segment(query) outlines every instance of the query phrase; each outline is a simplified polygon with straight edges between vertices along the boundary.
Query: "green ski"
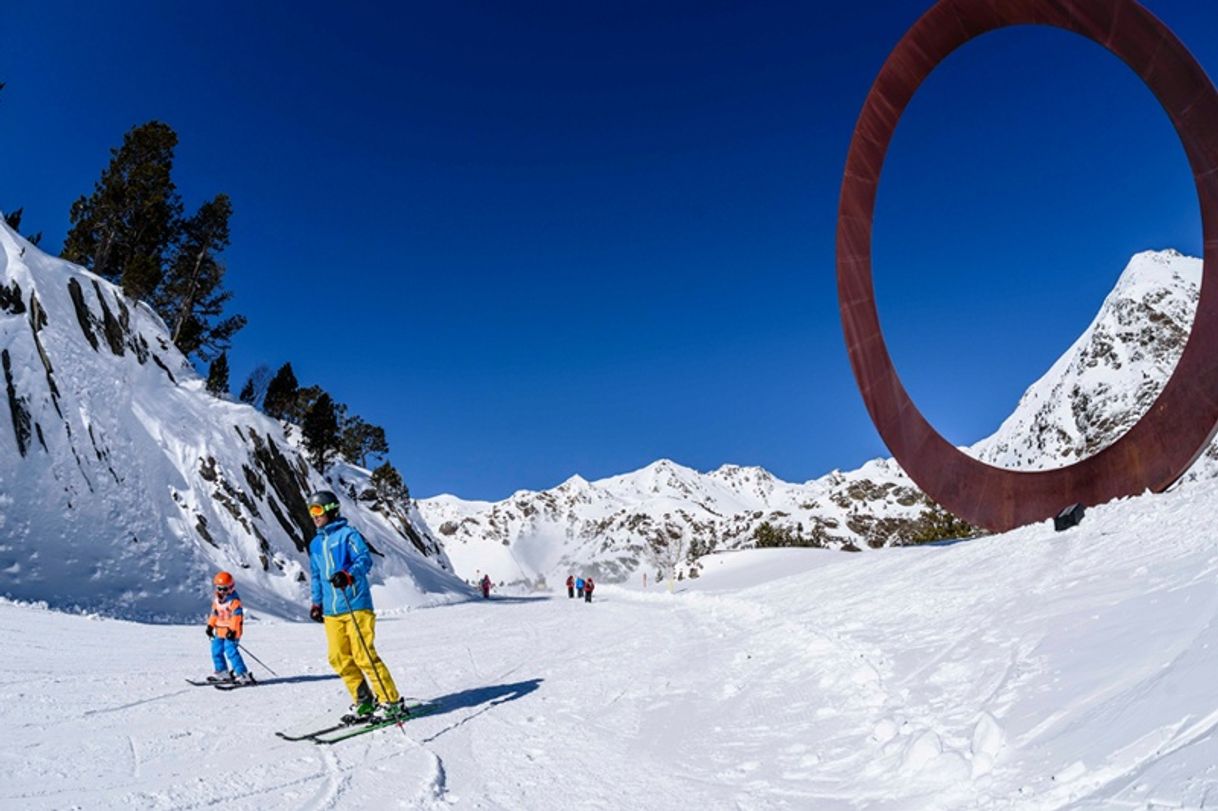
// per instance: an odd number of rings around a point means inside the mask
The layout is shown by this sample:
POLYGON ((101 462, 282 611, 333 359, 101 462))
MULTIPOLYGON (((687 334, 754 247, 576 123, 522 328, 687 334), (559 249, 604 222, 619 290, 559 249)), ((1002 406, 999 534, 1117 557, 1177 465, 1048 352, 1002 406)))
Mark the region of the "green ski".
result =
POLYGON ((433 713, 439 709, 439 705, 430 703, 408 705, 409 715, 399 719, 373 721, 369 723, 363 723, 353 727, 346 727, 332 732, 322 731, 307 738, 315 743, 328 745, 381 729, 409 722, 413 719, 433 713))

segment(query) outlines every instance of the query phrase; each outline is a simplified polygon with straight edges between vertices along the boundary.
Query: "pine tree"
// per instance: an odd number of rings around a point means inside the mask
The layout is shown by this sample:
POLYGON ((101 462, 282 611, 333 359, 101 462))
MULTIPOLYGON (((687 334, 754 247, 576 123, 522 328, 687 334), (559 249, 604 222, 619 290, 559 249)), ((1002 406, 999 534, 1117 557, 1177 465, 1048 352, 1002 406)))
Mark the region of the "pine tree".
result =
POLYGON ((209 392, 217 396, 227 397, 229 393, 229 366, 226 352, 222 352, 210 365, 206 387, 209 392))
MULTIPOLYGON (((20 225, 23 213, 23 208, 18 208, 5 215, 5 222, 15 231, 20 233, 20 225)), ((24 236, 31 244, 36 245, 41 241, 42 236, 42 232, 30 236, 24 236)), ((4 91, 5 83, 0 81, 0 91, 4 91)))
POLYGON ((341 422, 340 449, 346 459, 367 469, 369 456, 382 457, 390 452, 383 427, 368 423, 358 416, 354 416, 341 422))
MULTIPOLYGON (((13 211, 6 214, 4 218, 7 225, 15 231, 20 233, 20 227, 23 216, 23 208, 18 208, 13 211)), ((38 245, 43 235, 41 231, 33 235, 23 235, 25 239, 34 245, 38 245)))
POLYGON ((281 418, 298 425, 303 424, 305 416, 325 391, 320 386, 312 385, 297 388, 290 404, 285 410, 281 418))
POLYGON ((122 146, 111 150, 112 159, 89 196, 82 196, 72 205, 70 216, 72 227, 65 239, 62 256, 122 285, 126 294, 134 298, 147 298, 160 286, 166 262, 178 232, 182 205, 171 175, 177 136, 169 126, 158 120, 132 128, 124 137, 122 146))
POLYGON ((371 482, 379 498, 383 500, 395 502, 405 505, 410 499, 409 491, 400 474, 392 464, 386 462, 372 472, 371 482))
POLYGON ((328 394, 322 393, 305 414, 301 427, 302 439, 314 465, 323 474, 338 451, 338 422, 333 402, 328 394))
POLYGON ((225 268, 216 256, 229 245, 229 219, 233 210, 228 195, 220 194, 214 199, 203 204, 195 215, 182 222, 164 282, 157 295, 157 310, 165 316, 173 342, 186 356, 197 352, 205 361, 230 347, 232 336, 246 324, 245 316, 233 315, 217 321, 232 294, 222 288, 225 268))
POLYGON ((292 409, 298 393, 298 383, 290 363, 285 363, 278 371, 268 384, 263 402, 263 410, 267 415, 277 419, 285 419, 292 409))
POLYGON ((260 364, 249 375, 239 394, 239 401, 257 407, 265 394, 271 378, 271 372, 265 364, 260 364))

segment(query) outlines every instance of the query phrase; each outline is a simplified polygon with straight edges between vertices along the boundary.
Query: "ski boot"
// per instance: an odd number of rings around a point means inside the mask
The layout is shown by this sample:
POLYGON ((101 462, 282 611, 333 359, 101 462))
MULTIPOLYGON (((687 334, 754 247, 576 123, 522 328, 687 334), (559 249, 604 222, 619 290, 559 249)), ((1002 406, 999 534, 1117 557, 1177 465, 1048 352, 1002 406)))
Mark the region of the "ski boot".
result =
POLYGON ((399 721, 407 719, 410 714, 403 697, 398 700, 379 704, 377 708, 377 715, 387 721, 399 721))
POLYGON ((251 672, 247 671, 245 673, 237 674, 234 680, 236 684, 246 686, 251 686, 257 683, 256 682, 251 672))
POLYGON ((342 716, 341 721, 345 724, 351 725, 369 722, 374 719, 374 714, 376 710, 376 703, 372 700, 364 700, 357 703, 353 703, 346 714, 342 716))
POLYGON ((228 671, 218 670, 206 677, 206 681, 210 683, 223 683, 232 682, 234 678, 233 674, 228 671))

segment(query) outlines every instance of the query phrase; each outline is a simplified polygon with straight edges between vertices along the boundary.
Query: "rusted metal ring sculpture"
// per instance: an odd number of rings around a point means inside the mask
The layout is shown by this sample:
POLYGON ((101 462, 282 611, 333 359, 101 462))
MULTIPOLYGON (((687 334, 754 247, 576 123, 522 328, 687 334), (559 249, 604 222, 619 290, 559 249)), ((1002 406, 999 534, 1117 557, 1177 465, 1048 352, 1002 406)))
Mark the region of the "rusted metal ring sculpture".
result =
POLYGON ((1218 425, 1218 279, 1212 278, 1218 271, 1218 94, 1200 66, 1170 30, 1135 0, 940 0, 906 33, 885 62, 866 99, 853 136, 843 178, 837 230, 837 271, 840 309, 850 361, 868 411, 888 447, 911 478, 933 499, 968 522, 998 531, 1045 519, 1077 501, 1091 506, 1118 497, 1166 489, 1185 472, 1211 440, 1218 425), (917 409, 899 379, 883 339, 875 301, 871 265, 872 220, 882 163, 900 116, 926 76, 955 49, 981 34, 1010 25, 1043 24, 1080 34, 1107 48, 1142 78, 1168 114, 1182 142, 1193 173, 1202 214, 1204 246, 1203 280, 1193 328, 1177 367, 1152 407, 1128 432, 1103 451, 1067 467, 1034 473, 991 467, 959 451, 938 434, 917 409))

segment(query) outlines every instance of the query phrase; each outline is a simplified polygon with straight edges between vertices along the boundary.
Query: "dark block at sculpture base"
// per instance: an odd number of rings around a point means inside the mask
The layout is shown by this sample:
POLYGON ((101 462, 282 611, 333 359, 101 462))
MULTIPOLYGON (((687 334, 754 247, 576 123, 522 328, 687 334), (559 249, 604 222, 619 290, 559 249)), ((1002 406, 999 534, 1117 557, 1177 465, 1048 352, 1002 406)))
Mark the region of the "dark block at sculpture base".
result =
POLYGON ((1081 523, 1085 512, 1084 506, 1080 503, 1076 503, 1062 510, 1058 515, 1054 517, 1054 529, 1059 532, 1068 529, 1081 523))

